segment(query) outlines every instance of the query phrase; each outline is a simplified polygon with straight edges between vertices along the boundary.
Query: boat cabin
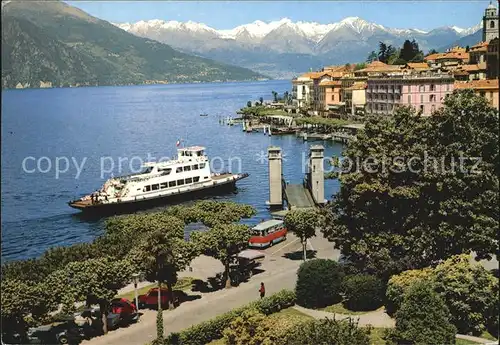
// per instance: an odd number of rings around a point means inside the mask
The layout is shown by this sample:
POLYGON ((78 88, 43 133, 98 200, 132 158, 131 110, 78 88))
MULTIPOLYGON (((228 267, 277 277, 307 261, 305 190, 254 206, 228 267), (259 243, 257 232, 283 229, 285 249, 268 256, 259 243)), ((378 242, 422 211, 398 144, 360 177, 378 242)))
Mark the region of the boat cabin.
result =
POLYGON ((180 160, 184 160, 192 158, 205 157, 205 148, 200 146, 194 146, 190 147, 187 147, 178 149, 178 159, 180 160))
POLYGON ((286 229, 282 220, 275 219, 271 219, 260 223, 253 228, 252 229, 252 235, 249 241, 249 246, 259 248, 271 246, 276 243, 286 240, 287 229, 286 229))

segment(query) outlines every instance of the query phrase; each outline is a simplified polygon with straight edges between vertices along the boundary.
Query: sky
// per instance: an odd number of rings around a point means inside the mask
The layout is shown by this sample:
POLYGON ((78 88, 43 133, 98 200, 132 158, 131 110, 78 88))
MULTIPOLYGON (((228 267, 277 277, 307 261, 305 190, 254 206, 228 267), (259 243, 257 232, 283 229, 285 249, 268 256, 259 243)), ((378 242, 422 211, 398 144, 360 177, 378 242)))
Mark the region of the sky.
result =
POLYGON ((258 20, 267 22, 287 17, 293 21, 312 21, 324 24, 337 22, 346 17, 354 16, 392 28, 415 28, 427 30, 443 26, 456 26, 465 28, 477 25, 481 21, 485 8, 489 5, 489 0, 464 0, 460 1, 445 0, 441 1, 286 1, 181 1, 65 1, 69 4, 77 7, 96 17, 115 23, 130 22, 155 19, 200 22, 216 29, 229 29, 258 20))

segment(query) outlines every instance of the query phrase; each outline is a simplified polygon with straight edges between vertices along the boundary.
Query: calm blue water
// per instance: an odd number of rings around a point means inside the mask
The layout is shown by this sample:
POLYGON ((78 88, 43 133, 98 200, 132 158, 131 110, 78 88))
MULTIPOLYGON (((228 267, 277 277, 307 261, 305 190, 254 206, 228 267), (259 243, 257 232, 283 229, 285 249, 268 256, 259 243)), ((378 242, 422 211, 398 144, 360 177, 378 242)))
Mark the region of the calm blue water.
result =
MULTIPOLYGON (((237 183, 239 193, 226 195, 219 198, 252 205, 259 211, 252 222, 271 217, 265 203, 268 198, 267 162, 258 161, 269 145, 281 145, 285 158, 283 168, 287 181, 300 183, 303 177, 302 162, 310 144, 304 143, 293 136, 269 137, 259 133, 243 133, 240 126, 219 125, 218 116, 236 116, 235 112, 250 100, 271 98, 271 91, 282 93, 291 87, 289 80, 245 83, 201 84, 25 90, 2 91, 2 193, 1 198, 2 260, 10 260, 37 257, 50 247, 90 241, 103 232, 102 220, 89 221, 78 216, 79 212, 66 205, 67 201, 99 187, 111 174, 101 175, 101 160, 108 171, 114 161, 113 175, 125 174, 139 167, 139 158, 173 156, 176 152, 175 142, 181 137, 187 145, 205 145, 210 158, 221 157, 221 161, 214 162, 214 168, 230 168, 227 160, 232 160, 232 171, 238 171, 238 156, 241 160, 241 171, 250 173, 250 177, 237 183), (55 166, 57 157, 68 157, 70 163, 66 173, 61 173, 56 177, 55 166), (23 160, 27 157, 35 157, 26 161, 27 172, 23 171, 23 160), (75 164, 81 166, 84 162, 79 178, 75 164), (138 156, 130 166, 130 158, 138 156), (206 111, 209 117, 199 117, 206 111), (122 157, 121 171, 118 160, 122 157)), ((326 194, 328 198, 338 190, 338 181, 326 181, 326 194)), ((336 143, 326 147, 326 155, 340 154, 342 147, 336 143)), ((66 169, 64 158, 59 158, 60 170, 66 169)))

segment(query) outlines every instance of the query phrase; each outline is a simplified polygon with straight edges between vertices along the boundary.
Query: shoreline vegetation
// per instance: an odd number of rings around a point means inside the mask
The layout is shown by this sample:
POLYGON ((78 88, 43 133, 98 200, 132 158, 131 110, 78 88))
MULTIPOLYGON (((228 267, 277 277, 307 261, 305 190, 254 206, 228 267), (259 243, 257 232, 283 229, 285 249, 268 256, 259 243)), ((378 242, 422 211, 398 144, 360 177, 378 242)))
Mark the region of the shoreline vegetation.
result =
POLYGON ((135 86, 158 85, 189 84, 201 84, 224 83, 236 83, 268 81, 275 80, 271 78, 259 78, 255 79, 246 79, 224 80, 202 81, 198 80, 188 81, 178 81, 156 80, 146 80, 142 82, 136 83, 114 84, 101 84, 81 83, 66 85, 54 85, 50 82, 40 81, 38 86, 32 86, 29 84, 23 84, 20 82, 14 87, 8 87, 2 86, 1 90, 12 90, 35 89, 54 89, 73 88, 96 87, 116 87, 135 86))

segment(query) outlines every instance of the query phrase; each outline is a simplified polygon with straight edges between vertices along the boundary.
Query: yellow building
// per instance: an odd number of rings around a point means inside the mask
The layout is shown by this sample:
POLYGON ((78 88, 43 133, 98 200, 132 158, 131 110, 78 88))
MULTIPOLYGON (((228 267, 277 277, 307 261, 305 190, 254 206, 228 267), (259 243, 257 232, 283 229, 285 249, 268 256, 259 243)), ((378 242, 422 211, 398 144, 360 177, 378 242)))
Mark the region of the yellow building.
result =
POLYGON ((497 109, 499 109, 499 83, 498 79, 490 79, 486 80, 476 80, 465 82, 461 82, 459 81, 455 82, 455 89, 465 89, 469 88, 474 90, 475 93, 484 97, 488 100, 491 105, 497 109))

